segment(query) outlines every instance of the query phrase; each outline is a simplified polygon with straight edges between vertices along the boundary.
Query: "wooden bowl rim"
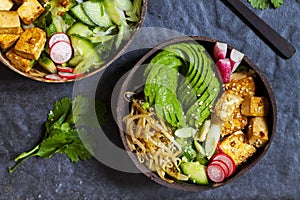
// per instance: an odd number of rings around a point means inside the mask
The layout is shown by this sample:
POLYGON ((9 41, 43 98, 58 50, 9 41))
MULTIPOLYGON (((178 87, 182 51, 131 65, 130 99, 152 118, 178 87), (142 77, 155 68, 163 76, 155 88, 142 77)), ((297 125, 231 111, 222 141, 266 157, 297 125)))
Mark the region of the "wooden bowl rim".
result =
MULTIPOLYGON (((261 149, 260 153, 253 158, 251 162, 239 169, 237 174, 235 174, 231 177, 227 178, 224 182, 220 183, 211 183, 208 185, 198 185, 184 182, 180 183, 176 182, 171 184, 164 181, 154 172, 151 171, 145 166, 139 162, 135 154, 131 152, 127 144, 126 138, 125 136, 126 134, 121 127, 123 127, 122 119, 124 116, 124 106, 128 105, 124 99, 123 95, 130 82, 131 78, 139 67, 149 58, 164 47, 174 43, 192 41, 213 43, 222 41, 206 37, 200 36, 184 36, 171 39, 159 44, 146 53, 134 66, 130 71, 124 81, 122 85, 118 99, 117 108, 117 122, 121 139, 127 153, 137 168, 145 175, 153 181, 164 186, 178 190, 187 191, 198 192, 206 190, 209 190, 223 186, 237 179, 248 171, 263 158, 272 142, 275 135, 276 130, 277 116, 277 110, 275 98, 271 86, 268 81, 264 75, 256 65, 245 55, 243 61, 247 63, 257 74, 259 78, 262 82, 268 94, 270 102, 270 118, 272 123, 270 125, 271 130, 268 144, 261 149)), ((228 44, 228 49, 231 50, 234 48, 228 44)))
POLYGON ((142 10, 141 15, 141 17, 136 29, 127 42, 125 42, 123 46, 113 58, 109 60, 103 65, 98 68, 75 79, 65 80, 61 80, 55 81, 46 79, 41 77, 37 77, 33 75, 19 70, 14 67, 5 56, 3 52, 1 50, 0 55, 0 61, 6 66, 15 72, 30 79, 42 82, 51 83, 62 83, 73 82, 79 80, 81 80, 87 78, 104 70, 107 68, 121 56, 122 56, 135 38, 138 33, 141 29, 144 23, 146 16, 148 5, 148 0, 143 0, 142 10))

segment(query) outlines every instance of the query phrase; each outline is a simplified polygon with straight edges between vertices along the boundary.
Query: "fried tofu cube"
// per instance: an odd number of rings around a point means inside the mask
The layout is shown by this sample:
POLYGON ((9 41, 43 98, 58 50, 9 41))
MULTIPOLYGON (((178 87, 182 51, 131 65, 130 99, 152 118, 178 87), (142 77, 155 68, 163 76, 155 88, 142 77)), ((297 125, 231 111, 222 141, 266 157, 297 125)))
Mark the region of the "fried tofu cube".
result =
POLYGON ((8 58, 15 68, 19 69, 20 71, 27 72, 31 69, 31 60, 29 59, 24 58, 16 54, 13 48, 11 49, 6 53, 6 57, 8 58))
POLYGON ((268 134, 268 127, 267 118, 263 117, 253 117, 255 118, 251 118, 250 121, 248 129, 248 143, 258 148, 263 146, 267 143, 269 139, 268 134))
POLYGON ((219 117, 220 119, 224 121, 228 121, 232 119, 234 115, 235 110, 240 106, 243 100, 243 98, 233 92, 228 90, 224 92, 217 102, 214 109, 215 115, 219 117))
POLYGON ((248 118, 242 115, 240 109, 241 108, 237 108, 234 112, 233 118, 231 120, 224 122, 224 123, 222 127, 221 135, 222 137, 226 136, 235 132, 243 129, 247 126, 248 122, 248 118))
POLYGON ((24 22, 24 24, 28 25, 35 21, 44 11, 46 9, 36 0, 25 0, 21 6, 17 9, 18 14, 23 22, 24 22))
POLYGON ((249 96, 254 96, 256 91, 255 83, 254 79, 252 75, 249 75, 245 77, 240 79, 234 79, 224 85, 225 89, 226 90, 230 90, 234 92, 236 94, 242 96, 240 97, 249 96))
POLYGON ((17 34, 0 34, 0 48, 5 50, 10 48, 19 38, 21 34, 23 31, 21 27, 19 29, 19 33, 17 34))
POLYGON ((256 148, 255 147, 251 145, 246 143, 246 136, 242 131, 238 131, 233 134, 227 137, 221 142, 220 147, 224 153, 225 153, 231 157, 237 166, 243 163, 244 162, 256 152, 256 148))
POLYGON ((21 35, 18 41, 15 46, 15 51, 18 55, 28 59, 38 60, 46 42, 46 34, 42 29, 38 28, 27 28, 21 35))
POLYGON ((1 0, 0 9, 0 10, 4 10, 8 11, 13 7, 14 3, 13 4, 12 0, 1 0))
POLYGON ((20 26, 20 22, 18 14, 16 11, 6 11, 0 10, 0 34, 16 34, 19 30, 20 26))
POLYGON ((9 48, 17 41, 20 36, 21 35, 13 34, 0 34, 0 48, 5 50, 9 48))
POLYGON ((244 116, 261 116, 259 117, 267 116, 269 111, 269 105, 268 100, 264 97, 249 96, 245 96, 244 100, 241 106, 241 111, 244 116))

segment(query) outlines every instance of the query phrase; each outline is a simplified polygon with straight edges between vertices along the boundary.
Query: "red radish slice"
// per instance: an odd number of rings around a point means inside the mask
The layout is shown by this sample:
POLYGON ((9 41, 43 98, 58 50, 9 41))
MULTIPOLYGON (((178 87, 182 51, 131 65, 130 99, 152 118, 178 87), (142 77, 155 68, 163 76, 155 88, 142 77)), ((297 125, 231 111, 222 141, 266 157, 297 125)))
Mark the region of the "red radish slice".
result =
POLYGON ((59 41, 64 41, 70 43, 70 40, 68 35, 64 33, 56 33, 54 34, 49 38, 48 45, 50 49, 53 45, 54 44, 59 41))
POLYGON ((73 79, 78 78, 84 75, 82 74, 77 74, 66 72, 58 72, 58 76, 60 76, 62 78, 69 79, 73 79))
POLYGON ((231 53, 230 54, 231 68, 233 73, 235 71, 241 62, 244 57, 244 54, 239 51, 235 49, 232 49, 231 53))
POLYGON ((57 65, 56 67, 58 71, 63 72, 67 72, 72 73, 74 70, 74 68, 59 66, 61 65, 57 65))
POLYGON ((216 62, 217 60, 226 58, 227 50, 227 46, 229 46, 225 43, 217 42, 216 43, 213 50, 213 55, 216 62))
POLYGON ((225 178, 225 173, 222 167, 218 165, 214 164, 209 164, 207 167, 206 171, 207 173, 208 178, 212 181, 217 183, 222 182, 225 178))
POLYGON ((49 80, 58 81, 64 80, 64 79, 56 74, 49 74, 45 76, 45 79, 49 80))
POLYGON ((235 171, 236 170, 236 166, 234 162, 231 157, 224 153, 217 153, 219 154, 215 154, 212 158, 211 160, 213 161, 215 160, 219 160, 225 162, 229 169, 229 174, 228 176, 232 175, 235 171))
POLYGON ((229 58, 224 58, 226 59, 219 59, 216 64, 219 70, 224 83, 228 83, 230 81, 231 71, 231 62, 229 58))
POLYGON ((53 61, 54 62, 58 64, 62 64, 67 62, 67 61, 71 59, 72 55, 72 48, 70 44, 70 43, 63 41, 59 41, 55 43, 54 43, 51 48, 50 51, 50 56, 53 61))
POLYGON ((227 165, 227 164, 220 160, 214 160, 209 164, 213 164, 218 165, 223 169, 225 174, 225 178, 226 178, 230 175, 229 172, 230 174, 229 167, 227 165))

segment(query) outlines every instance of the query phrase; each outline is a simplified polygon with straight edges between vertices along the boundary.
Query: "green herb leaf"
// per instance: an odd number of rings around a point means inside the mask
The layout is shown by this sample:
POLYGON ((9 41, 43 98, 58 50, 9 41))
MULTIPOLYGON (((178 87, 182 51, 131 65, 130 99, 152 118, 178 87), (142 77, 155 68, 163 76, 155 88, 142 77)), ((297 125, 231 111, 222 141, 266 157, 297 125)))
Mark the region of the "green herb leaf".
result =
POLYGON ((275 8, 277 8, 281 7, 281 5, 285 2, 282 0, 271 0, 272 3, 275 8))
POLYGON ((55 103, 54 108, 53 110, 49 112, 48 117, 48 119, 46 123, 46 133, 52 132, 50 130, 53 124, 57 123, 58 125, 62 124, 68 115, 69 115, 72 108, 72 103, 70 99, 65 97, 55 103))
POLYGON ((281 6, 284 2, 284 0, 248 0, 249 3, 250 1, 251 6, 255 8, 256 9, 263 9, 261 10, 268 8, 266 7, 273 6, 274 8, 278 8, 281 7, 281 6))
POLYGON ((90 111, 95 110, 98 117, 98 120, 101 124, 105 122, 105 118, 106 108, 105 104, 99 101, 95 101, 91 98, 81 96, 77 96, 72 102, 70 98, 65 97, 55 103, 53 110, 50 111, 48 115, 48 119, 45 125, 46 127, 46 132, 43 139, 40 144, 36 145, 33 149, 28 152, 21 153, 15 160, 16 163, 14 167, 9 168, 9 172, 12 172, 26 160, 31 157, 38 156, 44 158, 51 158, 55 153, 65 154, 73 162, 77 162, 80 160, 85 160, 91 157, 91 153, 93 150, 94 141, 84 128, 78 129, 77 125, 81 127, 89 127, 88 122, 93 121, 90 117, 90 111), (82 139, 85 143, 84 145, 82 139))
POLYGON ((247 0, 250 2, 251 6, 255 8, 256 9, 266 9, 270 4, 270 0, 247 0))

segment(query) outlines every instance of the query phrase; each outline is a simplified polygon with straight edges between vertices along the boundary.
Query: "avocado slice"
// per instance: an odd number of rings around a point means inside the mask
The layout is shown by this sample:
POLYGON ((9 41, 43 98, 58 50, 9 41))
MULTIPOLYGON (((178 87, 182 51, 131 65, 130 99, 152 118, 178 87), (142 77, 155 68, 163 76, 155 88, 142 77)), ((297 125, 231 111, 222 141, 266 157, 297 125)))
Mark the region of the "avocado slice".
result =
POLYGON ((196 56, 195 59, 196 62, 195 63, 194 68, 196 72, 193 73, 189 79, 189 86, 185 88, 183 92, 190 95, 185 95, 185 97, 181 100, 183 105, 186 107, 189 107, 196 101, 197 97, 195 86, 201 77, 202 69, 203 68, 199 61, 202 61, 201 56, 201 51, 197 51, 198 48, 195 47, 195 45, 191 45, 191 48, 194 48, 194 52, 195 52, 194 56, 196 56))
POLYGON ((174 59, 169 53, 164 53, 162 52, 156 56, 158 56, 158 58, 156 57, 151 61, 149 65, 148 65, 144 74, 147 74, 146 85, 145 83, 144 93, 146 97, 151 106, 154 102, 156 92, 158 87, 162 86, 167 87, 173 91, 175 92, 176 91, 177 83, 177 70, 175 73, 174 69, 178 69, 182 62, 178 59, 174 59), (162 72, 162 71, 169 68, 174 68, 171 74, 176 76, 163 77, 167 75, 169 75, 162 72))
POLYGON ((182 163, 180 166, 181 169, 184 174, 190 177, 190 180, 194 183, 202 185, 207 185, 208 183, 208 179, 206 173, 206 166, 202 165, 197 161, 195 162, 190 162, 182 163))
POLYGON ((42 53, 38 60, 38 64, 48 71, 49 72, 54 74, 57 73, 57 69, 55 64, 54 63, 51 59, 47 57, 45 53, 42 53))
POLYGON ((219 81, 216 78, 212 80, 210 84, 205 91, 202 96, 198 99, 196 103, 191 106, 187 113, 187 118, 189 122, 189 125, 192 125, 197 127, 201 125, 204 121, 210 114, 210 110, 216 100, 220 90, 220 85, 219 81))

